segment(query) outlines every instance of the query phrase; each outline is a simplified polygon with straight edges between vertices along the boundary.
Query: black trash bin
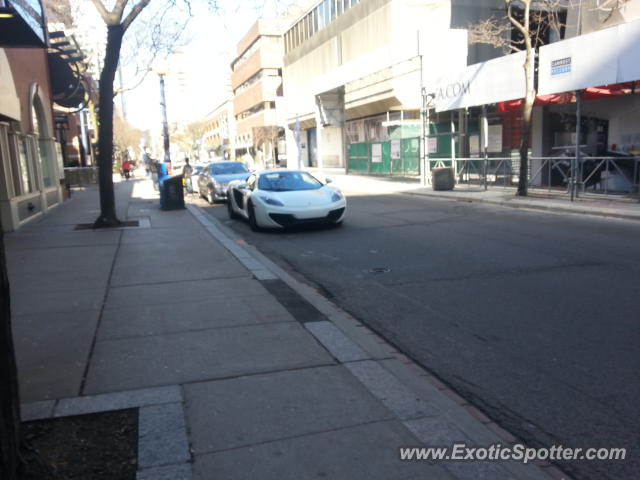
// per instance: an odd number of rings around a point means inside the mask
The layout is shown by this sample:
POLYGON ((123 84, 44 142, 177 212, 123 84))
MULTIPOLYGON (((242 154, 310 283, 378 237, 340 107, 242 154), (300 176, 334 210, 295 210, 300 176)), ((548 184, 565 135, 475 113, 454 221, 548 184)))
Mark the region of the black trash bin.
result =
POLYGON ((162 210, 185 209, 183 186, 183 180, 182 175, 177 175, 179 176, 165 177, 160 180, 160 207, 162 210))

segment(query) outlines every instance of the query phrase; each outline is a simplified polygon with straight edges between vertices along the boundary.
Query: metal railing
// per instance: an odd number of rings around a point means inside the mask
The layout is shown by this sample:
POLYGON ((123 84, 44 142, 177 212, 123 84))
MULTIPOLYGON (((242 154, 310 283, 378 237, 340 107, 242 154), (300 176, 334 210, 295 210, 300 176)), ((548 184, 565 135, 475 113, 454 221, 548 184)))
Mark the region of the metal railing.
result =
MULTIPOLYGON (((575 169, 575 183, 576 193, 590 193, 607 195, 636 194, 640 193, 640 157, 614 157, 610 156, 592 157, 581 157, 579 163, 572 165, 576 158, 568 156, 560 157, 529 157, 529 188, 560 192, 564 191, 569 194, 574 183, 572 177, 572 168, 575 169)), ((492 157, 488 158, 455 158, 454 165, 457 185, 478 186, 483 188, 494 187, 511 187, 517 185, 519 173, 519 157, 492 157)))
POLYGON ((64 167, 65 182, 67 185, 74 186, 84 186, 97 184, 98 180, 98 167, 93 166, 91 167, 64 167))

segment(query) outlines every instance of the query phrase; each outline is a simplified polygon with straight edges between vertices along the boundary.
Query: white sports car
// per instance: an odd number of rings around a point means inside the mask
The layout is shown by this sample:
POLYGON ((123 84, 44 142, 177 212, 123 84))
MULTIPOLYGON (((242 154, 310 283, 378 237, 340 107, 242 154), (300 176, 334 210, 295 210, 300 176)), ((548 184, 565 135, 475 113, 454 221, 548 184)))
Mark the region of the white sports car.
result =
POLYGON ((305 171, 291 170, 267 170, 250 175, 246 181, 236 181, 229 183, 227 191, 227 204, 229 217, 233 219, 245 217, 253 231, 262 228, 284 228, 297 225, 314 223, 321 224, 340 224, 344 218, 346 207, 346 200, 343 194, 335 187, 324 184, 305 171))

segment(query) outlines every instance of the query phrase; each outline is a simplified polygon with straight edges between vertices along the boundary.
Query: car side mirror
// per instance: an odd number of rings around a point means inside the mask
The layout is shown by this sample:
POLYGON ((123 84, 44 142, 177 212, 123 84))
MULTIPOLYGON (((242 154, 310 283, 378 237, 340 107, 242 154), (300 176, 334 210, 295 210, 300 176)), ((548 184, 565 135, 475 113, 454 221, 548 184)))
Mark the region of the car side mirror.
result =
POLYGON ((326 184, 328 184, 332 183, 332 179, 328 178, 325 179, 326 184))

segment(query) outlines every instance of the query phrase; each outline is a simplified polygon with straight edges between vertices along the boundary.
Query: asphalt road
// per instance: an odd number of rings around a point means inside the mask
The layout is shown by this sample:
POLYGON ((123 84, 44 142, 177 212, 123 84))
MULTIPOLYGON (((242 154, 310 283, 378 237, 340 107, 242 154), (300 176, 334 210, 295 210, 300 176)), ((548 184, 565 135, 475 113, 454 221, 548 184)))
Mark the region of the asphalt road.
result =
POLYGON ((628 460, 615 462, 582 461, 558 464, 577 479, 637 479, 640 471, 640 408, 640 223, 574 215, 560 215, 402 195, 349 196, 348 215, 342 228, 282 232, 252 233, 244 222, 227 220, 224 205, 206 208, 213 216, 221 220, 279 264, 321 287, 326 295, 442 379, 504 427, 533 446, 626 447, 628 460))

